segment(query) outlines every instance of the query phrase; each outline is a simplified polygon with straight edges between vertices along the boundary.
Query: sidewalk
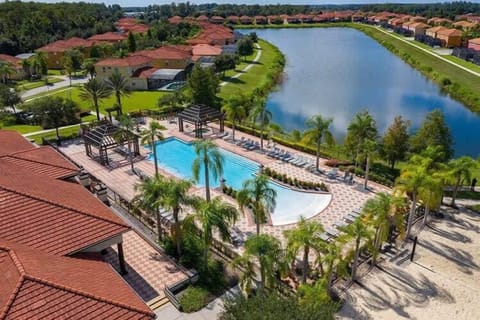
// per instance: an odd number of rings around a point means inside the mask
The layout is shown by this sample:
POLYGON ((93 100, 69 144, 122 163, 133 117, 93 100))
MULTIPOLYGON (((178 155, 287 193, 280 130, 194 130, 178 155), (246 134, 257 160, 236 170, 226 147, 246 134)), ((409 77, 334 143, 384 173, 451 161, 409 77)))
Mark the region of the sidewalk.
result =
MULTIPOLYGON (((55 90, 61 88, 65 88, 70 86, 70 81, 68 77, 69 76, 57 76, 57 78, 61 78, 64 79, 60 82, 54 83, 52 84, 39 87, 29 90, 24 91, 20 94, 23 100, 29 100, 28 98, 51 90, 55 90)), ((72 79, 72 85, 85 83, 88 81, 88 77, 84 77, 82 78, 76 78, 72 79)))

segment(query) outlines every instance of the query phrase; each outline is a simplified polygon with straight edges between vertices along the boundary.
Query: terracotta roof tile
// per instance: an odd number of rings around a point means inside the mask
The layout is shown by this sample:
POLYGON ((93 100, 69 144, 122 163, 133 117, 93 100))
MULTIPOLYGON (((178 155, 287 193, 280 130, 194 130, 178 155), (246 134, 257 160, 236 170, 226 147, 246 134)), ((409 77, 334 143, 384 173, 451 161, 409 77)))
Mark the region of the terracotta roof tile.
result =
POLYGON ((144 50, 133 53, 132 56, 144 56, 154 60, 186 60, 192 57, 192 48, 190 47, 186 48, 178 46, 163 46, 153 50, 144 50))
POLYGON ((462 31, 455 29, 442 29, 438 31, 437 30, 437 35, 454 36, 462 36, 462 31))
POLYGON ((21 135, 17 132, 12 130, 4 130, 0 129, 0 156, 12 153, 31 149, 35 147, 34 145, 27 140, 21 135))
POLYGON ((1 284, 0 319, 109 319, 113 317, 117 319, 153 319, 155 315, 151 311, 122 279, 113 271, 112 267, 105 262, 49 255, 16 243, 0 238, 0 270, 7 270, 8 274, 0 273, 1 284))
POLYGON ((34 174, 4 160, 0 158, 0 201, 2 210, 0 210, 0 235, 10 240, 16 241, 55 254, 70 254, 120 234, 130 229, 100 201, 91 195, 85 188, 78 184, 49 178, 34 174))
POLYGON ((107 33, 99 34, 89 37, 88 40, 93 41, 111 41, 113 42, 118 41, 122 41, 127 39, 127 36, 123 34, 114 32, 105 32, 107 33))
POLYGON ((38 49, 39 51, 50 52, 61 52, 77 48, 84 47, 90 47, 94 44, 91 41, 76 37, 75 37, 64 40, 59 40, 42 47, 38 49))
POLYGON ((221 54, 222 52, 222 48, 217 46, 214 46, 206 44, 198 44, 194 46, 193 47, 193 55, 196 56, 216 56, 221 54))
POLYGON ((16 57, 5 54, 0 54, 0 61, 8 63, 12 65, 17 68, 21 68, 22 60, 16 57))
POLYGON ((468 41, 469 43, 478 44, 480 45, 480 38, 473 38, 475 39, 471 39, 468 41))
POLYGON ((103 67, 104 66, 126 67, 133 66, 137 66, 150 63, 152 59, 145 56, 139 55, 134 55, 124 58, 111 58, 103 59, 96 63, 95 66, 103 67))

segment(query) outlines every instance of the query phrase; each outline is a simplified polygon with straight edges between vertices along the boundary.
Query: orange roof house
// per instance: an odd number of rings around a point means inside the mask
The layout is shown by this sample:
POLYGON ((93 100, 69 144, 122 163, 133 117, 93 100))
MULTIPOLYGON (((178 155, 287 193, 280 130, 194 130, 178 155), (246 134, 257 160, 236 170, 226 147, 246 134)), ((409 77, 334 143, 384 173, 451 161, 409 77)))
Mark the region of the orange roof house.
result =
POLYGON ((191 39, 187 40, 187 43, 191 45, 201 44, 220 45, 225 45, 234 43, 235 37, 232 30, 224 26, 207 23, 200 24, 202 31, 195 37, 191 39))
POLYGON ((170 17, 168 20, 170 24, 177 24, 183 21, 183 18, 177 15, 177 16, 170 17))
POLYGON ((256 24, 266 24, 267 22, 267 17, 259 15, 258 15, 254 17, 255 23, 256 24))
POLYGON ((155 68, 183 69, 185 69, 192 61, 192 47, 188 46, 176 45, 168 45, 152 50, 144 50, 133 53, 132 56, 143 56, 147 57, 151 59, 151 65, 155 68))
POLYGON ((113 317, 117 319, 152 319, 156 316, 140 299, 119 275, 115 273, 110 265, 99 260, 57 256, 38 251, 23 245, 0 238, 0 284, 0 319, 107 319, 113 317))
POLYGON ((445 18, 433 17, 426 22, 429 24, 435 26, 441 25, 446 26, 444 25, 449 25, 453 22, 450 20, 445 18))
POLYGON ((5 63, 10 65, 15 71, 12 75, 8 75, 9 78, 18 80, 24 78, 25 74, 22 65, 22 59, 12 56, 5 54, 0 54, 0 64, 5 63))
POLYGON ((214 46, 206 44, 198 44, 194 46, 193 47, 193 59, 195 62, 199 58, 203 56, 217 56, 222 54, 222 47, 218 46, 214 46))
POLYGON ((47 62, 48 68, 53 69, 63 69, 62 62, 63 56, 65 51, 76 49, 80 50, 83 54, 85 58, 88 58, 90 52, 89 48, 93 45, 92 41, 76 37, 65 40, 59 40, 41 47, 36 51, 44 52, 47 56, 47 62))
POLYGON ((238 24, 239 21, 239 17, 234 15, 230 15, 232 16, 228 16, 226 19, 228 23, 234 24, 238 24))
POLYGON ((127 39, 127 35, 119 33, 115 32, 106 32, 106 33, 94 35, 87 39, 95 43, 110 43, 112 44, 117 43, 123 41, 127 39))
MULTIPOLYGON (((98 252, 115 244, 123 253, 122 234, 131 229, 126 224, 80 184, 70 181, 78 168, 50 147, 36 147, 16 132, 0 129, 0 223, 0 319, 107 319, 113 316, 128 319, 153 319, 154 315, 133 291, 107 263, 100 261, 98 252)), ((123 257, 118 256, 121 272, 126 272, 123 257)))
POLYGON ((221 24, 223 23, 225 19, 223 17, 219 16, 212 16, 210 19, 211 22, 217 24, 221 24))
POLYGON ((461 46, 462 40, 462 31, 455 29, 442 29, 437 32, 437 38, 441 40, 444 47, 450 48, 457 47, 461 46))
POLYGON ((123 75, 127 81, 127 88, 134 90, 146 90, 147 86, 146 82, 140 82, 132 78, 132 77, 139 69, 152 66, 152 58, 148 57, 144 55, 133 55, 123 58, 109 58, 98 61, 95 65, 96 77, 100 80, 105 80, 110 77, 113 73, 117 72, 123 75))
POLYGON ((437 38, 437 33, 442 30, 445 30, 449 29, 442 26, 435 26, 437 27, 433 27, 426 30, 426 35, 435 38, 437 38))
POLYGON ((478 25, 475 23, 467 21, 458 21, 452 24, 456 28, 458 28, 464 30, 470 30, 478 25))
POLYGON ((427 29, 431 27, 429 25, 422 22, 414 22, 408 26, 408 30, 412 31, 414 34, 415 35, 424 35, 427 29))
POLYGON ((209 18, 205 15, 201 15, 197 17, 196 20, 196 21, 201 22, 208 22, 209 20, 209 18))
POLYGON ((239 18, 241 24, 249 24, 253 23, 253 19, 251 17, 244 15, 239 18))
POLYGON ((478 51, 480 51, 480 38, 473 38, 475 39, 470 39, 468 42, 468 48, 471 49, 478 51))

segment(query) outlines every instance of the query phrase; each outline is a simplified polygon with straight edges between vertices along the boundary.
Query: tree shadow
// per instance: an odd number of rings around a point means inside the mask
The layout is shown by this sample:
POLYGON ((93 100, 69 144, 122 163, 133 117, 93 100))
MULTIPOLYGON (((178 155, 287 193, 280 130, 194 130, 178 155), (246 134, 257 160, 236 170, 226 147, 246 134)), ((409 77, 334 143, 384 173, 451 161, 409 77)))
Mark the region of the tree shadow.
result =
POLYGON ((238 78, 226 78, 228 79, 224 79, 223 81, 228 83, 237 84, 245 84, 245 81, 242 80, 238 78))
POLYGON ((390 309, 394 311, 399 317, 410 318, 411 316, 405 309, 410 306, 420 307, 420 308, 428 306, 430 299, 434 298, 444 303, 454 303, 455 300, 449 292, 438 286, 424 275, 420 274, 415 278, 408 273, 400 269, 389 270, 378 265, 375 274, 378 278, 374 281, 367 279, 368 285, 357 282, 357 285, 364 290, 367 294, 362 300, 368 309, 380 311, 390 309), (375 283, 379 283, 379 285, 372 285, 375 283))
POLYGON ((449 230, 443 230, 436 227, 435 224, 431 224, 428 226, 432 233, 444 238, 454 241, 465 243, 470 243, 472 242, 471 238, 468 237, 461 233, 457 231, 453 231, 450 227, 449 230))

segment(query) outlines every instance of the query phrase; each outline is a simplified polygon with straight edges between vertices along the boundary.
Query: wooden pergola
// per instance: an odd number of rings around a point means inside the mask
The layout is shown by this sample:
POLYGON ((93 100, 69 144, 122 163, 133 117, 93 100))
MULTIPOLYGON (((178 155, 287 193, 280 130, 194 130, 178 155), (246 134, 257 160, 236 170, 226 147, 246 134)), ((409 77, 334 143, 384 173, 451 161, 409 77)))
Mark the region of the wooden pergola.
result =
POLYGON ((83 134, 83 138, 85 146, 86 155, 93 159, 97 158, 97 160, 103 165, 109 165, 108 150, 122 147, 126 143, 132 143, 133 145, 132 152, 134 156, 140 155, 139 147, 138 136, 134 134, 127 135, 129 138, 119 141, 115 138, 119 131, 119 130, 125 130, 108 122, 107 122, 87 131, 83 134), (92 151, 92 147, 98 150, 98 159, 92 151))
POLYGON ((220 110, 206 105, 201 104, 197 105, 191 105, 178 114, 179 131, 184 133, 184 121, 194 124, 195 138, 203 138, 203 127, 209 123, 219 119, 220 128, 220 132, 224 132, 224 114, 220 110))

